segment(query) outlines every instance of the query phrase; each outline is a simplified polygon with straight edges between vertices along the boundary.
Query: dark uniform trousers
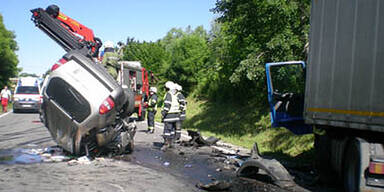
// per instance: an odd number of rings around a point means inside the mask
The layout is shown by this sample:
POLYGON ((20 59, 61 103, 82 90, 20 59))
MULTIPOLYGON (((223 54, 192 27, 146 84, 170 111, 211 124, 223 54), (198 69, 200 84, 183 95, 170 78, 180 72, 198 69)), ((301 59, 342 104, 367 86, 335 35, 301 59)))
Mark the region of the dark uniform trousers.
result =
POLYGON ((153 129, 154 127, 154 122, 156 111, 148 111, 147 119, 148 127, 149 129, 153 129))
POLYGON ((169 113, 165 116, 164 121, 164 139, 172 139, 172 140, 176 138, 175 133, 176 135, 176 125, 178 121, 178 116, 180 116, 176 113, 169 113))

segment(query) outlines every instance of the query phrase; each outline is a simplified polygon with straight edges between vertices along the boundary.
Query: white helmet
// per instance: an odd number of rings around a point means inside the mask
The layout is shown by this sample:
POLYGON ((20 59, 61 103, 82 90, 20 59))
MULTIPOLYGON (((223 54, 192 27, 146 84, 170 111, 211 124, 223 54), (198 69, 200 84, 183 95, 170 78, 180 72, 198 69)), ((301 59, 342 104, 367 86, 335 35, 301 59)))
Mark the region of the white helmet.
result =
POLYGON ((157 92, 157 88, 155 87, 150 87, 150 92, 158 93, 157 92))
POLYGON ((175 86, 175 87, 177 91, 181 91, 182 90, 182 86, 180 86, 180 85, 176 83, 175 86))
POLYGON ((114 43, 111 41, 105 41, 104 44, 104 48, 114 48, 114 43))
POLYGON ((167 81, 165 84, 165 87, 169 89, 173 89, 174 85, 175 84, 171 81, 167 81))

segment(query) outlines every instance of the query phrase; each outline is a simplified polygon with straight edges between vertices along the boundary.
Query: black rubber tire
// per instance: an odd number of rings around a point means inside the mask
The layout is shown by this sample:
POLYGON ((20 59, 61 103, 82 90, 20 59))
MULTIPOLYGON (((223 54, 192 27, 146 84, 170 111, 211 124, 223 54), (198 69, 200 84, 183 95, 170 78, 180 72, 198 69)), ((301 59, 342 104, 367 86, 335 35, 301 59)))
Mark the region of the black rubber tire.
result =
POLYGON ((360 181, 360 177, 361 171, 360 167, 361 155, 359 141, 355 139, 353 139, 348 145, 345 152, 344 161, 343 174, 344 172, 343 179, 344 190, 350 192, 355 192, 359 191, 360 181))
POLYGON ((126 150, 128 154, 131 154, 134 150, 134 140, 130 140, 132 141, 126 146, 126 150))
POLYGON ((316 157, 315 166, 318 172, 319 176, 320 183, 329 185, 330 184, 335 184, 337 180, 336 174, 333 170, 332 172, 331 157, 331 139, 329 136, 325 135, 321 135, 315 134, 315 140, 314 144, 316 152, 316 157))

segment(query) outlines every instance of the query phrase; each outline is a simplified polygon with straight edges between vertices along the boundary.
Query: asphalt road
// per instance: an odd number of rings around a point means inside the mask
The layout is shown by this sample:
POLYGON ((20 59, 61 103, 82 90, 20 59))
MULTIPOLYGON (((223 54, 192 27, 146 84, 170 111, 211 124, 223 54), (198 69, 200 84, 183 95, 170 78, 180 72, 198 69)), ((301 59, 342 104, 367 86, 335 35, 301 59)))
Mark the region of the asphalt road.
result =
MULTIPOLYGON (((104 191, 197 191, 194 185, 188 182, 188 179, 182 177, 182 176, 142 166, 139 161, 131 162, 128 157, 123 160, 117 160, 113 158, 101 158, 101 160, 95 160, 88 164, 84 164, 70 165, 66 162, 44 163, 18 164, 0 164, 0 190, 5 191, 104 191)), ((10 113, 0 118, 0 153, 3 157, 7 153, 11 154, 23 149, 42 149, 50 146, 54 146, 55 142, 52 140, 48 131, 39 120, 38 115, 33 113, 10 113)))
MULTIPOLYGON (((196 183, 207 184, 217 181, 231 186, 226 191, 240 192, 247 191, 286 191, 266 181, 261 181, 237 178, 235 174, 238 167, 228 162, 229 158, 210 147, 202 147, 196 148, 177 145, 171 150, 164 152, 160 150, 162 139, 162 128, 157 126, 154 134, 145 134, 146 122, 139 122, 135 140, 135 149, 132 154, 110 157, 102 157, 84 162, 76 161, 72 163, 67 161, 55 162, 42 162, 36 163, 23 156, 21 163, 16 160, 27 151, 42 150, 56 145, 48 131, 39 120, 38 113, 11 113, 0 115, 0 191, 119 191, 148 191, 205 191, 196 187, 196 183)), ((312 187, 305 189, 298 186, 289 191, 292 191, 328 191, 323 188, 312 187)))

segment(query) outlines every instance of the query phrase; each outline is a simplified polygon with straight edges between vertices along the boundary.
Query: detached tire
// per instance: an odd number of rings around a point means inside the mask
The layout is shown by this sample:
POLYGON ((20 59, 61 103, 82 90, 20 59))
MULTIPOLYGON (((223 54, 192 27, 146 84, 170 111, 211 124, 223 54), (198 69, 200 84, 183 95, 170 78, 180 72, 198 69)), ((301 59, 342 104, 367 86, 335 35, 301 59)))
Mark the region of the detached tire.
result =
POLYGON ((361 155, 359 141, 355 139, 353 139, 349 144, 346 150, 345 154, 343 171, 344 173, 343 180, 344 190, 350 192, 355 192, 359 191, 360 181, 361 167, 360 169, 361 155))

